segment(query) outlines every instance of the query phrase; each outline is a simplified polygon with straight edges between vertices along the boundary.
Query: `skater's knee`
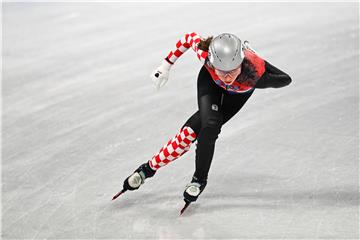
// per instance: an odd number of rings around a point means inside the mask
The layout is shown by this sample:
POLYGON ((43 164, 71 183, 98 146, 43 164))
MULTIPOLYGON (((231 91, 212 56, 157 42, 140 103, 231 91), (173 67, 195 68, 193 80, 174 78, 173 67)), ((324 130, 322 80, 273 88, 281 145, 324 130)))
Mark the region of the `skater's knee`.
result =
POLYGON ((195 133, 197 135, 199 134, 201 127, 201 122, 199 112, 196 113, 188 119, 186 123, 182 126, 182 128, 186 127, 190 127, 195 133))
POLYGON ((200 135, 202 139, 206 139, 210 141, 212 143, 214 143, 221 131, 222 123, 222 117, 220 114, 218 115, 208 117, 204 123, 203 125, 202 123, 201 130, 199 136, 200 138, 200 135))
POLYGON ((201 130, 206 129, 212 129, 212 131, 218 131, 220 132, 222 126, 223 120, 223 118, 221 114, 215 114, 217 115, 212 115, 207 118, 204 122, 201 127, 201 130))

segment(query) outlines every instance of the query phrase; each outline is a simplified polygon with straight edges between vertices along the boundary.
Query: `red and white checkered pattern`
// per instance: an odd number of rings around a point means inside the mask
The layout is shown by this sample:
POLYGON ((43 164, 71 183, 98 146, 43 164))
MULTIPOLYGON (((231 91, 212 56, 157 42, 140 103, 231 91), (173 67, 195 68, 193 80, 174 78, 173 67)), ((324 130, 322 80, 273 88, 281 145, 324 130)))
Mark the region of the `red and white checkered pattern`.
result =
POLYGON ((179 57, 191 47, 195 52, 196 53, 199 60, 203 63, 205 63, 205 59, 207 58, 208 54, 208 52, 198 49, 198 43, 199 43, 201 39, 199 35, 197 33, 193 32, 192 33, 188 33, 179 40, 176 45, 176 49, 172 51, 168 54, 167 58, 170 62, 170 63, 174 64, 179 57))
POLYGON ((165 145, 161 148, 159 152, 153 156, 153 157, 149 162, 149 164, 152 169, 156 170, 163 166, 167 165, 169 162, 173 161, 185 153, 189 150, 192 143, 196 138, 196 134, 190 127, 186 126, 185 127, 181 129, 177 135, 173 138, 165 145))

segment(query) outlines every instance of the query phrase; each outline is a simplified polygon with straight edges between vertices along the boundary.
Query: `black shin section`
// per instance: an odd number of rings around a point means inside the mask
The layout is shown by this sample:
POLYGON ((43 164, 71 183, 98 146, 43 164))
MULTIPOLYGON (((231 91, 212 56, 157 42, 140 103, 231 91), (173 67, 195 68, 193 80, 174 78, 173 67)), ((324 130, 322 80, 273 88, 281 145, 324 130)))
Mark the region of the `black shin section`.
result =
POLYGON ((215 148, 215 143, 220 133, 223 119, 221 114, 211 114, 205 122, 204 127, 203 125, 198 136, 197 142, 196 153, 196 158, 195 162, 196 168, 194 175, 198 180, 202 182, 206 182, 208 174, 211 164, 215 148))

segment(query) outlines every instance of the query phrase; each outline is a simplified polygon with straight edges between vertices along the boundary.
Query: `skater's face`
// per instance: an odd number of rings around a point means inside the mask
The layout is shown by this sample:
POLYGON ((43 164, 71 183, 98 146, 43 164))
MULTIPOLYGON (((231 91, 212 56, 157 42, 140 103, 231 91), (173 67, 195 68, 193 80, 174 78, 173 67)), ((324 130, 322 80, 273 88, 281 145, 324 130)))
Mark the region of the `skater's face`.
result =
POLYGON ((233 70, 229 71, 223 71, 216 69, 215 68, 215 73, 217 74, 221 81, 225 82, 227 84, 232 84, 240 73, 241 73, 241 66, 239 66, 239 67, 233 70))

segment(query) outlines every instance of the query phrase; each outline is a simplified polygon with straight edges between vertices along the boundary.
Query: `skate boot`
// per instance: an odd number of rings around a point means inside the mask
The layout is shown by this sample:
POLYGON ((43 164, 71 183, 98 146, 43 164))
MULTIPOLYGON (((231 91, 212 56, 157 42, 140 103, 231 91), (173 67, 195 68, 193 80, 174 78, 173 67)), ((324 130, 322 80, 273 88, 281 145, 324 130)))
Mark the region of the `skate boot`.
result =
POLYGON ((191 183, 187 184, 183 195, 184 197, 184 201, 190 203, 195 202, 204 189, 205 189, 207 182, 206 180, 201 181, 194 176, 193 177, 191 183))
POLYGON ((184 212, 193 201, 194 203, 205 188, 207 183, 207 180, 200 180, 194 176, 193 177, 191 183, 187 184, 185 190, 183 194, 185 203, 184 207, 181 209, 180 214, 181 216, 184 212))
POLYGON ((123 184, 123 189, 114 196, 113 196, 112 200, 114 200, 128 190, 132 191, 137 189, 144 183, 146 178, 149 178, 153 176, 156 172, 156 170, 151 169, 149 165, 149 162, 142 164, 138 169, 137 168, 133 174, 126 178, 123 184))
POLYGON ((137 190, 145 181, 146 177, 147 178, 153 177, 156 172, 155 170, 151 169, 148 162, 143 164, 137 169, 136 169, 134 173, 127 178, 125 180, 123 184, 123 189, 133 191, 133 190, 137 190))

